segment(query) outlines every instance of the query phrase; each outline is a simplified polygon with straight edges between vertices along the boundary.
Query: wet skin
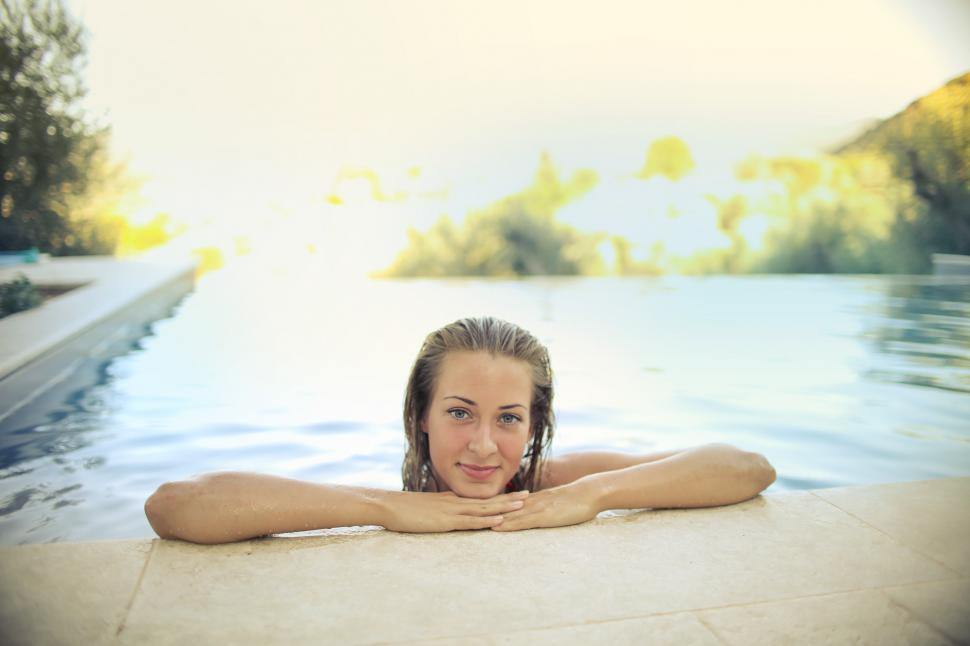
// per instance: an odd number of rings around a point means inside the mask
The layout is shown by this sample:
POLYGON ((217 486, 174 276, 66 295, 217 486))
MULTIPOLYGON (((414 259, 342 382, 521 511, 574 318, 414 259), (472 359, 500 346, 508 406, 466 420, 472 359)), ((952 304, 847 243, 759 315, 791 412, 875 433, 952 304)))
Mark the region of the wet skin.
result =
POLYGON ((527 362, 502 356, 493 356, 484 352, 450 352, 443 360, 434 392, 420 429, 428 434, 433 472, 439 484, 446 490, 466 498, 489 498, 504 492, 506 485, 518 470, 529 436, 532 389, 531 371, 527 362))

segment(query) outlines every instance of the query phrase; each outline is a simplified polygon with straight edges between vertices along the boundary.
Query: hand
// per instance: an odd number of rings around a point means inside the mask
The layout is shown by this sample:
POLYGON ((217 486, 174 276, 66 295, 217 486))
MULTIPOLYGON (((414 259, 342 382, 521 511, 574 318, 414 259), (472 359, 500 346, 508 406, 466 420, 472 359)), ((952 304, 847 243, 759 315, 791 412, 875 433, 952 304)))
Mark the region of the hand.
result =
POLYGON ((503 514, 521 509, 530 492, 524 491, 508 494, 503 494, 488 499, 462 498, 453 493, 388 492, 380 524, 392 531, 420 533, 491 528, 503 521, 503 514))
POLYGON ((581 479, 568 484, 530 494, 521 509, 505 514, 501 523, 491 527, 496 531, 512 531, 531 528, 563 526, 582 523, 592 519, 599 513, 596 484, 593 480, 581 479))

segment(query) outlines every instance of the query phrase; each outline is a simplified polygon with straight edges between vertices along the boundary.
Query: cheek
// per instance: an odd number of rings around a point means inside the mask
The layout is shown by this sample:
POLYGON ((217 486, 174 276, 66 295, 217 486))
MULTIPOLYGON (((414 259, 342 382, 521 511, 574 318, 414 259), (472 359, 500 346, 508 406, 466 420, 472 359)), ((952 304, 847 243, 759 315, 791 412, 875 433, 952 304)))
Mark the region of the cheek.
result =
POLYGON ((453 429, 443 429, 439 428, 432 431, 428 437, 432 456, 446 456, 460 450, 464 446, 463 441, 462 434, 454 432, 453 429))
POLYGON ((528 433, 521 433, 504 437, 499 444, 500 451, 505 458, 511 461, 518 462, 524 453, 528 440, 528 433))

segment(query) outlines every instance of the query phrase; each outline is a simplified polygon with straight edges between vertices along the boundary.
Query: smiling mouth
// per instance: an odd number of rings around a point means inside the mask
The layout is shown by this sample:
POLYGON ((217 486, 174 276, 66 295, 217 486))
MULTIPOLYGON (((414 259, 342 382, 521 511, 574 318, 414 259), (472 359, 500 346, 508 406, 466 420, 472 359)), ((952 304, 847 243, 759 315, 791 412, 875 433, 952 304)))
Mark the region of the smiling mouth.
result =
POLYGON ((461 463, 457 466, 469 477, 478 480, 486 480, 493 474, 498 471, 499 467, 497 466, 479 466, 461 463))

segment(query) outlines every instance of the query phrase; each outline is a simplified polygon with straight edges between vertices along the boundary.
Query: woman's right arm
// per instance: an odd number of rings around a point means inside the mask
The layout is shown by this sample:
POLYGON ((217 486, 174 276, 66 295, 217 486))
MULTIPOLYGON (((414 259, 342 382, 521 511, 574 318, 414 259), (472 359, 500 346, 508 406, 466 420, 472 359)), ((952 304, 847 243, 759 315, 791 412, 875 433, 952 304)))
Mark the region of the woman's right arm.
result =
POLYGON ((227 543, 270 534, 359 525, 380 525, 392 530, 410 532, 429 532, 489 528, 502 522, 502 514, 521 508, 525 493, 507 494, 484 500, 460 498, 450 493, 423 493, 391 491, 369 488, 314 483, 264 474, 240 472, 216 472, 191 479, 163 484, 145 502, 145 512, 152 527, 161 538, 174 538, 202 544, 227 543))

